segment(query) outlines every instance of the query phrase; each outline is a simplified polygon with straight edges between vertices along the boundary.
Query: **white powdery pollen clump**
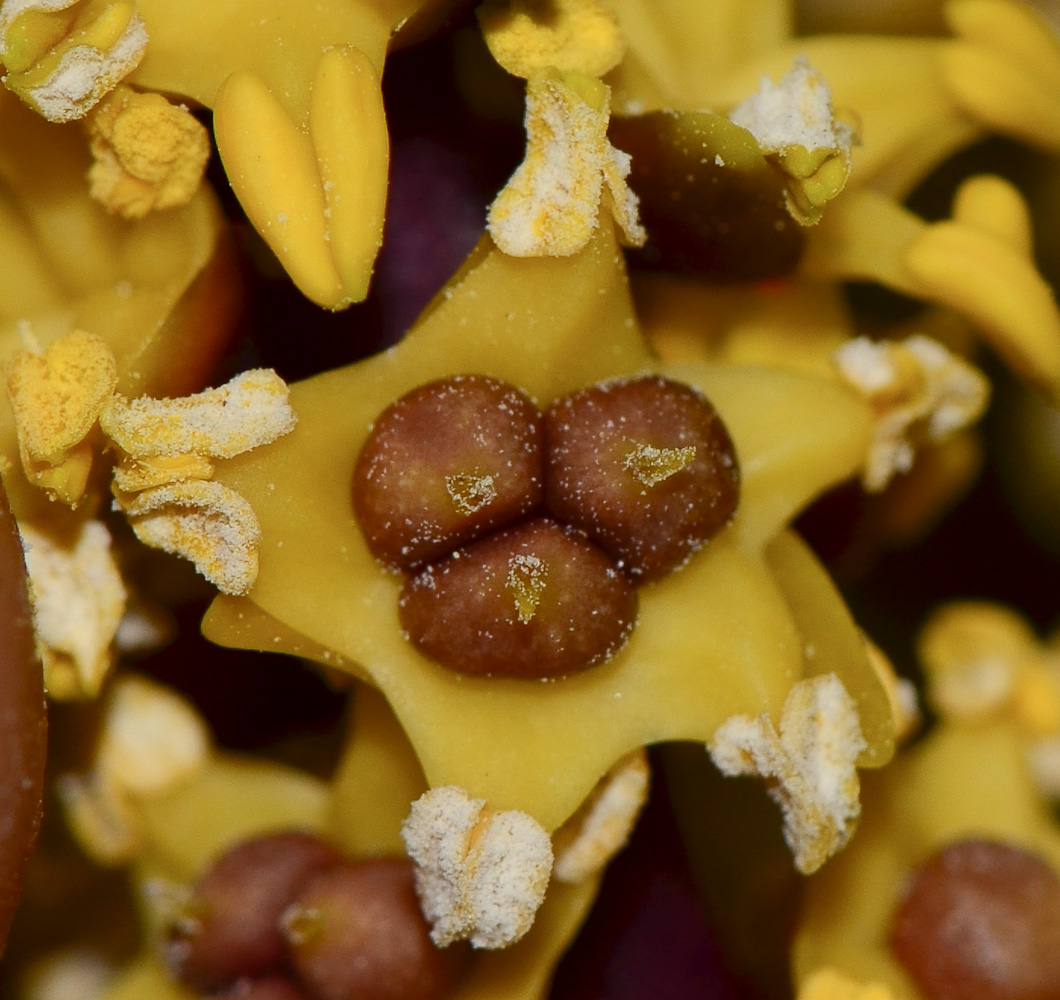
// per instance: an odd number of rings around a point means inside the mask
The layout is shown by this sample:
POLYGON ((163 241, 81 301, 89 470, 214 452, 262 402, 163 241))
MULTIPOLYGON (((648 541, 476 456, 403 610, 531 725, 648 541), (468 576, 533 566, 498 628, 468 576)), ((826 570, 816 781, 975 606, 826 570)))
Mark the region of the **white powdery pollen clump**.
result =
POLYGON ((114 660, 112 645, 126 605, 127 593, 111 548, 111 534, 101 521, 88 520, 80 526, 71 542, 63 542, 25 523, 19 525, 25 552, 38 648, 45 668, 45 680, 52 697, 61 698, 95 696, 101 688, 114 660))
MULTIPOLYGON (((111 4, 89 14, 90 19, 52 41, 28 66, 5 77, 6 85, 50 122, 68 122, 84 116, 137 67, 146 52, 148 35, 145 24, 137 11, 129 6, 111 4)), ((0 8, 0 60, 7 55, 3 47, 8 31, 22 15, 37 13, 46 16, 78 5, 78 0, 7 0, 0 8)))
POLYGON ((793 144, 809 149, 841 149, 849 151, 853 141, 853 130, 834 119, 830 88, 822 75, 812 67, 805 56, 796 59, 790 72, 775 85, 766 75, 761 78, 759 91, 736 106, 729 115, 731 121, 751 132, 764 152, 775 152, 793 144))
POLYGON ((506 947, 523 937, 532 925, 545 894, 552 868, 552 845, 548 833, 534 818, 515 810, 498 811, 454 785, 429 790, 415 802, 401 829, 408 853, 416 865, 416 888, 424 914, 432 925, 431 938, 440 948, 466 938, 474 948, 497 949, 506 947))
POLYGON ((602 202, 608 204, 627 245, 642 246, 648 236, 638 220, 638 200, 626 182, 630 169, 630 157, 612 146, 606 136, 610 115, 609 90, 597 81, 591 81, 587 89, 596 91, 599 107, 591 105, 569 80, 552 70, 537 72, 528 80, 526 114, 527 148, 524 160, 489 208, 488 231, 499 248, 512 256, 568 256, 585 247, 597 227, 602 202))
POLYGON ((573 816, 554 834, 553 843, 556 856, 554 875, 557 881, 575 885, 598 873, 627 842, 637 818, 647 799, 650 783, 650 771, 645 750, 640 748, 619 760, 599 782, 588 798, 573 816))
POLYGON ((127 455, 137 458, 194 454, 216 458, 229 458, 274 440, 292 430, 297 420, 288 402, 288 388, 281 378, 271 369, 255 369, 241 373, 222 386, 185 397, 173 399, 140 398, 129 400, 119 395, 111 397, 100 416, 100 427, 127 455))
POLYGON ((769 715, 731 717, 718 728, 708 748, 715 765, 727 776, 757 775, 771 782, 770 794, 782 808, 785 836, 800 873, 811 874, 849 841, 860 815, 859 786, 855 762, 867 745, 861 731, 855 703, 835 673, 796 682, 785 702, 778 731, 769 715))
POLYGON ((862 479, 865 488, 874 492, 884 489, 896 473, 908 472, 914 463, 917 444, 924 439, 939 445, 977 420, 986 408, 991 387, 979 369, 930 338, 917 334, 902 341, 873 341, 867 337, 852 338, 838 349, 833 358, 842 376, 868 400, 874 411, 873 438, 862 479))
POLYGON ((214 459, 230 458, 273 441, 291 431, 296 423, 286 384, 272 370, 256 369, 240 374, 222 386, 187 397, 172 399, 139 398, 131 401, 117 394, 110 397, 100 416, 100 428, 124 453, 114 479, 115 506, 125 513, 138 537, 146 544, 190 559, 204 576, 227 594, 246 594, 256 578, 261 531, 250 503, 233 489, 212 480, 214 459))

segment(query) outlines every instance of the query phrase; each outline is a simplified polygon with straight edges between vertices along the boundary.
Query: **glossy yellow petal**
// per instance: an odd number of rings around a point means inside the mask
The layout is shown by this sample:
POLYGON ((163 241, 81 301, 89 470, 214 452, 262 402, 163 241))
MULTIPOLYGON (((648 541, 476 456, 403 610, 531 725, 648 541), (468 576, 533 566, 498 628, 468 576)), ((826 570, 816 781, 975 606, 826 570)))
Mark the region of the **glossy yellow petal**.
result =
POLYGON ((387 178, 388 146, 379 83, 387 45, 394 30, 421 8, 432 6, 436 0, 401 0, 352 3, 336 0, 296 7, 279 0, 219 4, 201 0, 175 8, 165 0, 147 0, 139 6, 152 40, 148 58, 132 79, 139 86, 185 96, 214 109, 217 143, 231 183, 250 219, 301 290, 318 305, 337 310, 365 297, 381 237, 387 178))
POLYGON ((302 291, 320 305, 337 304, 342 295, 341 284, 328 244, 324 194, 310 138, 289 116, 263 79, 243 71, 230 75, 215 96, 215 136, 228 177, 249 218, 302 291))
POLYGON ((940 343, 920 334, 901 340, 873 341, 866 336, 850 339, 836 352, 835 362, 844 380, 853 385, 869 402, 874 412, 874 439, 862 476, 862 484, 868 492, 881 492, 897 473, 908 473, 913 466, 917 446, 924 442, 938 444, 975 423, 986 409, 991 385, 978 369, 940 343))
POLYGON ((216 755, 204 771, 169 794, 137 802, 137 817, 143 840, 137 859, 142 872, 180 882, 196 878, 217 855, 236 843, 262 831, 295 828, 323 832, 326 828, 329 801, 327 783, 297 770, 272 763, 233 755, 216 755))
POLYGON ((1005 55, 984 46, 960 45, 942 53, 941 66, 947 84, 961 109, 991 130, 1054 151, 1060 148, 1060 96, 1055 82, 1035 76, 1024 67, 1007 59, 1005 55))
POLYGON ((895 723, 888 695, 877 672, 866 668, 870 655, 867 645, 835 585, 812 551, 794 531, 783 531, 769 544, 766 553, 769 564, 786 597, 803 639, 805 660, 803 678, 835 674, 858 706, 860 724, 867 746, 857 760, 860 767, 880 767, 889 760, 894 749, 895 723))
POLYGON ((393 27, 424 4, 422 0, 400 0, 396 3, 331 0, 294 7, 282 0, 239 0, 223 3, 193 0, 175 8, 169 0, 136 0, 151 39, 147 57, 129 81, 142 88, 181 95, 212 108, 217 90, 234 71, 248 72, 262 79, 282 101, 285 109, 298 126, 306 125, 312 84, 322 54, 330 47, 353 44, 366 53, 378 72, 382 69, 386 46, 393 27))
POLYGON ((1052 289, 1035 269, 1032 261, 1017 249, 997 239, 954 222, 931 225, 903 258, 920 296, 947 303, 967 315, 1017 374, 1045 393, 1052 401, 1060 401, 1060 316, 1052 289))
POLYGON ((944 305, 967 317, 1017 374, 1055 400, 1060 398, 1060 316, 1054 294, 1029 257, 1024 209, 1017 207, 1015 190, 1001 181, 986 184, 978 178, 967 183, 956 203, 956 219, 929 225, 885 196, 861 190, 842 200, 811 235, 801 266, 805 274, 817 278, 872 279, 905 294, 944 305))
POLYGON ((344 300, 359 301, 365 297, 376 256, 381 245, 386 198, 389 145, 379 76, 369 58, 358 48, 346 46, 329 49, 322 58, 316 72, 310 106, 309 128, 324 194, 328 247, 342 282, 344 300))
POLYGON ((338 844, 354 856, 399 855, 406 853, 400 827, 409 813, 409 805, 428 789, 421 766, 392 712, 379 692, 367 685, 358 685, 355 691, 350 727, 354 738, 349 740, 332 781, 329 826, 338 844))
POLYGON ((836 204, 817 227, 809 231, 806 249, 800 264, 800 273, 817 280, 872 280, 912 296, 916 294, 915 284, 905 268, 902 253, 924 232, 925 224, 920 218, 885 195, 867 189, 850 192, 836 204))
POLYGON ((826 377, 835 375, 832 354, 850 335, 851 321, 838 288, 833 284, 806 280, 765 283, 749 295, 744 287, 714 286, 692 279, 662 274, 641 274, 632 278, 638 317, 651 344, 664 363, 677 365, 693 361, 748 365, 777 365, 826 377))
POLYGON ((669 376, 699 387, 716 405, 734 434, 741 463, 742 487, 739 528, 741 544, 750 551, 761 546, 823 490, 824 483, 837 483, 850 475, 850 461, 863 460, 868 448, 868 411, 854 393, 834 379, 824 379, 781 369, 680 365, 663 369, 669 376), (843 428, 830 423, 828 412, 845 414, 843 428), (777 422, 787 425, 788 434, 777 434, 777 422))
POLYGON ((233 188, 251 220, 300 289, 319 305, 336 310, 365 297, 375 257, 381 244, 387 182, 388 142, 379 78, 368 56, 350 45, 327 49, 316 67, 308 117, 304 124, 290 116, 281 97, 272 91, 264 78, 245 72, 233 73, 216 93, 214 125, 219 150, 233 188))
MULTIPOLYGON (((624 113, 638 113, 663 107, 700 109, 713 107, 716 82, 735 67, 757 58, 782 42, 791 32, 791 5, 781 0, 721 0, 704 5, 700 0, 608 0, 609 7, 615 12, 628 45, 627 57, 609 79, 614 81, 616 109, 624 113)), ((757 76, 750 87, 738 96, 738 100, 756 88, 757 76)))
POLYGON ((954 199, 953 216, 963 224, 1001 240, 1029 259, 1033 253, 1033 231, 1029 206, 1017 188, 1010 182, 998 176, 981 175, 970 178, 961 185, 954 199))

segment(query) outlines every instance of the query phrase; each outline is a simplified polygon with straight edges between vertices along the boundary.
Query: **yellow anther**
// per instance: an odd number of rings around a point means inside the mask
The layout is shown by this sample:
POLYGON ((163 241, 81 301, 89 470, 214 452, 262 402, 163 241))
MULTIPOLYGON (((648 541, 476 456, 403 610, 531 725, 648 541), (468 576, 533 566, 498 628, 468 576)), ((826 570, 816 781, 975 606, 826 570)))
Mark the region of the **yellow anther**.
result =
POLYGON ((195 454, 183 454, 172 456, 153 456, 140 459, 125 458, 114 469, 114 487, 122 493, 132 493, 173 482, 181 482, 193 479, 208 479, 212 477, 215 469, 214 463, 207 457, 195 454))
POLYGON ((326 51, 315 74, 309 117, 309 129, 324 196, 328 245, 342 284, 342 303, 356 302, 366 297, 376 255, 381 245, 386 200, 389 143, 379 75, 366 55, 354 46, 339 46, 326 51))
POLYGON ((524 161, 492 204, 489 214, 489 232, 500 249, 514 256, 569 256, 585 246, 598 226, 601 199, 605 197, 627 243, 641 246, 647 236, 637 219, 637 200, 625 182, 629 171, 629 157, 609 144, 606 133, 609 116, 609 91, 602 83, 580 74, 561 75, 553 69, 536 73, 527 82, 526 113, 527 148, 524 161))
POLYGON ((251 505, 234 490, 212 481, 191 480, 186 482, 156 487, 119 500, 138 538, 147 545, 190 559, 204 577, 225 594, 243 594, 249 591, 257 575, 260 529, 251 505))
POLYGON ((249 71, 234 72, 219 90, 215 103, 215 131, 221 155, 232 185, 249 217, 304 294, 323 306, 336 310, 365 297, 381 240, 386 195, 389 148, 379 77, 371 62, 358 48, 346 45, 327 49, 317 64, 306 124, 295 122, 264 80, 249 71))
POLYGON ((209 158, 210 144, 206 130, 186 108, 173 105, 160 95, 135 92, 126 87, 119 87, 91 113, 88 119, 90 146, 94 161, 89 173, 91 195, 111 211, 126 218, 140 218, 153 209, 164 209, 188 203, 197 189, 209 158))
POLYGON ((859 781, 854 763, 867 745, 862 734, 855 704, 835 673, 796 682, 786 699, 778 728, 767 713, 754 717, 743 715, 730 717, 719 727, 708 748, 715 765, 727 776, 756 774, 772 782, 770 794, 780 804, 784 818, 784 837, 793 853, 796 867, 805 875, 814 872, 851 839, 860 816, 859 781))
POLYGON ((814 225, 822 216, 824 206, 842 190, 850 173, 850 152, 854 137, 852 129, 835 118, 829 88, 823 76, 811 67, 806 58, 798 58, 789 73, 777 85, 764 77, 757 93, 739 104, 730 114, 730 119, 753 134, 765 155, 785 176, 787 205, 793 217, 803 225, 814 225))
POLYGON ((579 72, 594 77, 601 77, 621 62, 625 49, 625 42, 614 15, 597 0, 555 0, 546 4, 533 0, 511 0, 505 3, 492 0, 478 8, 477 14, 484 37, 492 55, 504 69, 516 76, 528 78, 538 71, 553 67, 564 73, 579 72))
POLYGON ((272 370, 260 369, 245 371, 220 387, 178 399, 141 398, 130 401, 114 393, 107 402, 100 417, 101 429, 125 455, 115 471, 113 490, 118 507, 125 512, 138 538, 146 544, 190 559, 202 574, 226 594, 248 593, 257 575, 260 529, 252 507, 237 491, 210 480, 214 470, 212 458, 229 458, 273 441, 291 431, 295 423, 286 385, 272 370))
POLYGON ((22 462, 27 478, 70 506, 75 506, 84 494, 92 460, 91 448, 85 441, 96 422, 106 399, 112 393, 117 382, 116 362, 109 348, 101 338, 78 331, 56 341, 42 354, 26 350, 18 352, 7 368, 6 385, 15 419, 22 462))
POLYGON ((975 367, 930 338, 915 335, 902 342, 874 342, 865 337, 852 339, 835 353, 835 360, 844 378, 864 394, 871 404, 875 415, 875 434, 863 476, 863 483, 869 491, 881 491, 897 472, 907 472, 912 468, 917 444, 923 438, 939 444, 976 421, 984 410, 989 396, 989 383, 975 367))

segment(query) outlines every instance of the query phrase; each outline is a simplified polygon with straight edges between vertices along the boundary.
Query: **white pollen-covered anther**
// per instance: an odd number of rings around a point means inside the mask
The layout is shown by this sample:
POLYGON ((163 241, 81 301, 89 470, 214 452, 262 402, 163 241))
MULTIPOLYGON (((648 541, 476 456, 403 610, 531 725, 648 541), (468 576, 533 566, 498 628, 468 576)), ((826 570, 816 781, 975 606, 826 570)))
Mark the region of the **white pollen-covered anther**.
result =
POLYGON ((414 802, 401 830, 408 854, 416 864, 416 888, 424 914, 432 926, 431 938, 440 948, 466 938, 474 948, 502 949, 521 939, 531 927, 545 894, 553 867, 552 841, 544 827, 530 816, 517 810, 496 810, 455 785, 431 789, 414 802))
POLYGON ((855 762, 867 745, 862 733, 855 703, 834 672, 796 682, 785 701, 778 729, 768 714, 732 716, 717 729, 708 749, 714 763, 725 776, 754 775, 770 782, 770 795, 779 803, 783 814, 785 839, 793 853, 797 870, 810 875, 850 840, 860 815, 859 784, 855 762))

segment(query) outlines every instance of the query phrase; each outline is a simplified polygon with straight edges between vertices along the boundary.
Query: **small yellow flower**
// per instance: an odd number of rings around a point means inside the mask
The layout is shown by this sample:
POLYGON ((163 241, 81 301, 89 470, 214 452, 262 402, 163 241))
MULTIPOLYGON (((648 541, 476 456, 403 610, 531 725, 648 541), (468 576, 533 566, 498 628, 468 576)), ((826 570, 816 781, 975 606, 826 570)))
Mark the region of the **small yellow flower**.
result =
MULTIPOLYGON (((193 994, 168 974, 159 954, 159 937, 173 904, 219 854, 241 841, 262 833, 294 829, 315 832, 352 858, 405 855, 400 828, 426 786, 416 757, 384 700, 367 687, 356 691, 350 736, 331 784, 292 768, 206 747, 192 755, 194 766, 188 768, 186 749, 195 744, 188 723, 202 724, 190 706, 170 692, 130 677, 121 689, 137 699, 109 715, 92 782, 79 777, 68 782, 67 807, 75 832, 92 850, 105 845, 91 821, 92 804, 70 790, 94 796, 101 787, 120 793, 128 840, 120 860, 128 865, 142 893, 146 943, 140 955, 113 976, 101 1000, 184 1000, 193 994), (185 717, 183 727, 161 717, 179 710, 185 717), (184 742, 174 742, 179 731, 185 733, 184 742)), ((552 882, 527 934, 516 944, 500 950, 475 953, 447 1000, 502 1000, 541 995, 558 960, 573 938, 596 894, 600 879, 590 878, 575 886, 552 882)))
POLYGON ((742 468, 742 500, 738 517, 681 570, 641 591, 639 621, 627 645, 608 662, 574 677, 548 684, 457 676, 427 660, 403 637, 396 610, 401 581, 372 558, 353 513, 349 490, 354 466, 372 422, 386 406, 418 384, 457 372, 485 373, 522 387, 542 404, 585 385, 623 374, 660 369, 643 345, 630 305, 610 225, 602 225, 588 247, 571 257, 519 259, 483 244, 400 345, 379 357, 291 386, 300 424, 287 438, 227 465, 217 476, 249 498, 262 523, 261 569, 249 597, 215 601, 203 625, 207 636, 221 644, 301 651, 371 680, 387 696, 416 749, 433 786, 456 785, 499 808, 525 811, 552 831, 568 818, 617 759, 647 742, 669 739, 709 740, 718 726, 732 714, 779 714, 794 679, 835 669, 854 696, 867 745, 861 763, 885 761, 893 741, 892 713, 860 639, 814 558, 779 530, 808 499, 856 470, 867 448, 868 414, 865 404, 834 380, 765 369, 688 366, 660 371, 699 388, 711 398, 733 434, 742 468), (461 718, 461 741, 447 736, 452 718, 461 718), (290 483, 311 501, 291 504, 290 483))
MULTIPOLYGON (((903 752, 885 770, 863 776, 862 819, 857 834, 846 850, 809 881, 793 949, 793 962, 800 1000, 810 991, 815 972, 825 967, 862 984, 877 983, 897 1000, 919 1000, 921 995, 890 950, 890 934, 897 906, 910 871, 944 846, 967 838, 995 840, 1034 852, 1060 873, 1060 827, 1037 782, 1026 751, 1026 733, 1012 712, 987 715, 946 714, 927 737, 903 752)), ((1000 608, 952 608, 922 637, 927 670, 974 669, 970 659, 1008 661, 1025 653, 1029 632, 1016 616, 1000 608), (943 619, 952 623, 943 635, 943 619)))
POLYGON ((94 457, 90 434, 99 393, 185 392, 202 376, 232 322, 231 260, 222 237, 221 216, 211 192, 200 188, 188 204, 131 224, 111 216, 88 195, 83 175, 91 163, 81 130, 48 124, 0 89, 0 128, 3 132, 0 228, 0 365, 20 383, 12 408, 0 399, 0 461, 16 515, 24 519, 41 508, 38 475, 59 477, 53 488, 70 502, 88 502, 99 493, 87 476, 94 457), (69 394, 48 392, 48 383, 63 378, 57 369, 47 376, 49 356, 59 361, 61 370, 85 369, 86 378, 71 379, 69 394), (45 411, 27 395, 32 387, 14 371, 40 370, 33 384, 50 400, 45 411), (20 456, 30 459, 29 477, 9 472, 21 466, 20 456), (48 445, 38 437, 49 426, 57 433, 48 445), (174 365, 174 350, 183 360, 174 365))

